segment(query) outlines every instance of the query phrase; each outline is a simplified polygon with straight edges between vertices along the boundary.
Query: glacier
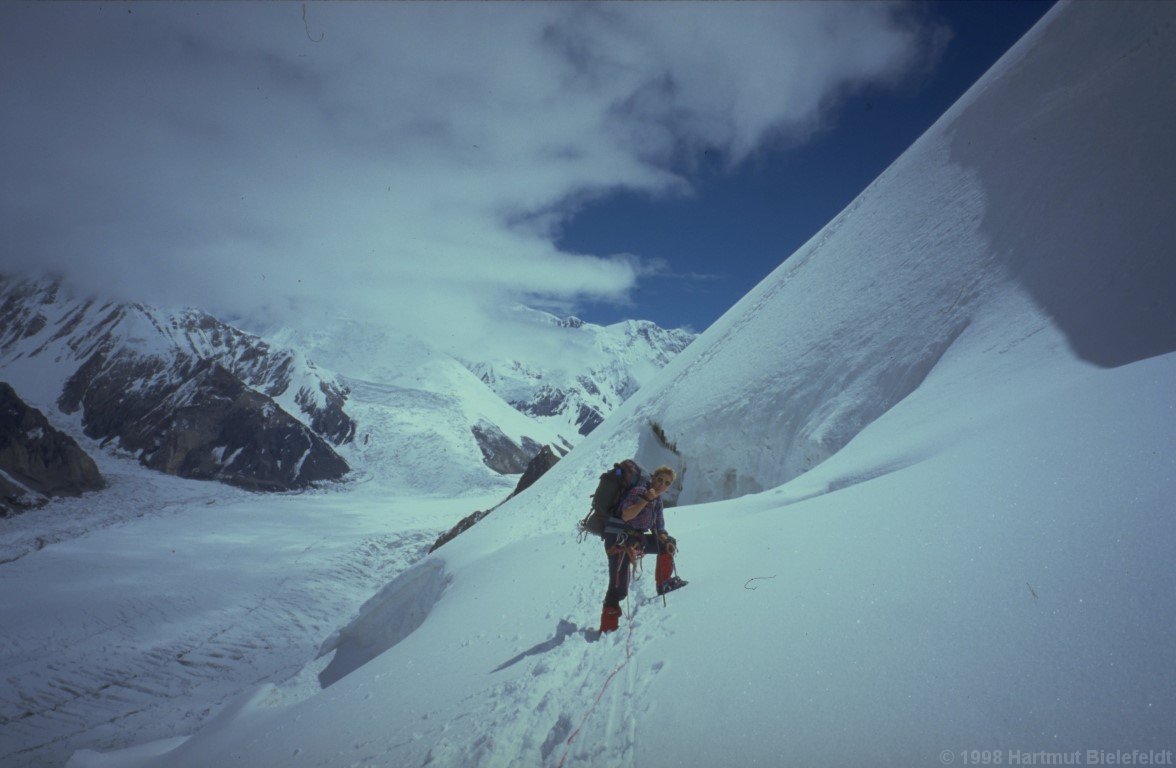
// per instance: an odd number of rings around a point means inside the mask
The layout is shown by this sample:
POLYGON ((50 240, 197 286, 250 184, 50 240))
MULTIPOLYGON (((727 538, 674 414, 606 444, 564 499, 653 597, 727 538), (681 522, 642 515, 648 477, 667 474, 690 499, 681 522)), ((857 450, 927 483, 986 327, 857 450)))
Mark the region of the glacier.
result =
MULTIPOLYGON (((1174 240, 1170 86, 1176 73, 1176 7, 1166 3, 1062 3, 1056 7, 861 196, 631 397, 537 483, 462 536, 401 571, 331 632, 323 654, 280 685, 267 681, 222 703, 219 716, 129 749, 79 748, 69 766, 720 765, 908 766, 965 763, 973 752, 1000 755, 1171 750, 1176 710, 1176 569, 1172 568, 1176 373, 1170 245, 1174 240), (574 529, 601 468, 630 455, 680 470, 667 523, 682 545, 678 568, 691 585, 660 602, 647 578, 639 580, 617 634, 593 633, 604 589, 604 558, 596 542, 577 544, 574 529), (341 675, 319 690, 316 676, 341 653, 341 675)), ((35 557, 6 565, 5 577, 30 590, 35 557)), ((242 632, 263 637, 265 625, 244 616, 242 632)), ((374 511, 357 497, 350 514, 374 511)))

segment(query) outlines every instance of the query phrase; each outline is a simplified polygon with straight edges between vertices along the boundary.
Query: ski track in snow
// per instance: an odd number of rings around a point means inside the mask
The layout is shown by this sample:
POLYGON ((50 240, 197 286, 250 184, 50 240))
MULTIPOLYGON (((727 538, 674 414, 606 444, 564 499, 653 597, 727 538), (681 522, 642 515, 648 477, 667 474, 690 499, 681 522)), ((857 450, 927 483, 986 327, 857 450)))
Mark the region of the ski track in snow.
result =
MULTIPOLYGON (((285 681, 304 669, 325 635, 344 622, 369 595, 421 557, 436 538, 437 529, 396 531, 359 539, 347 550, 322 557, 311 542, 291 566, 240 603, 210 611, 189 604, 196 600, 182 595, 166 602, 123 596, 65 618, 59 614, 48 622, 7 628, 0 642, 4 685, 0 695, 0 766, 61 766, 78 747, 112 749, 156 739, 186 735, 246 690, 261 683, 285 681)), ((136 467, 126 470, 107 456, 103 470, 112 484, 96 510, 91 495, 0 522, 0 581, 24 558, 54 546, 144 518, 164 519, 177 515, 198 515, 200 509, 257 497, 237 490, 208 483, 150 477, 136 467)))

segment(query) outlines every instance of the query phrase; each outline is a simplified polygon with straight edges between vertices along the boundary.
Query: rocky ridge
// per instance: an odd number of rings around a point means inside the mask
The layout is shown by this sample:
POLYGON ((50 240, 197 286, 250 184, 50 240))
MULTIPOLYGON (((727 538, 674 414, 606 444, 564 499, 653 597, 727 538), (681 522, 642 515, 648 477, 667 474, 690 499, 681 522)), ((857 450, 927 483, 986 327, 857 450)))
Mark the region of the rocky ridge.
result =
POLYGON ((478 510, 468 515, 447 531, 437 538, 428 551, 430 553, 467 531, 503 504, 527 490, 554 466, 562 458, 548 445, 543 445, 528 464, 513 492, 495 506, 485 510, 478 510))
POLYGON ((103 488, 105 483, 94 462, 72 438, 51 426, 43 414, 22 401, 10 385, 0 381, 0 518, 42 505, 55 496, 79 496, 85 492, 103 488))
POLYGON ((320 371, 296 350, 276 348, 197 310, 165 311, 143 305, 71 298, 58 282, 0 279, 0 360, 7 369, 24 373, 29 387, 61 387, 55 403, 65 415, 79 413, 84 434, 134 454, 146 466, 185 477, 213 479, 256 490, 285 490, 303 487, 314 481, 341 478, 349 468, 332 447, 353 440, 356 422, 342 409, 348 393, 333 375, 320 371))

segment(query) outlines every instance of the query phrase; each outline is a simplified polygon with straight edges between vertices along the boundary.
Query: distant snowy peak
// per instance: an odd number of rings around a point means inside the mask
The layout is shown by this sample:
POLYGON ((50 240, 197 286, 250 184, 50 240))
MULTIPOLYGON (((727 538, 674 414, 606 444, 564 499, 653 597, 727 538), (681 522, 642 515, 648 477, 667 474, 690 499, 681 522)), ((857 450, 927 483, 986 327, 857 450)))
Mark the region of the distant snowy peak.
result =
MULTIPOLYGON (((356 439, 346 447, 345 455, 364 476, 380 478, 379 482, 437 492, 440 487, 455 493, 471 487, 505 488, 503 474, 520 474, 543 445, 548 444, 565 453, 573 445, 560 431, 516 411, 450 353, 427 341, 372 319, 339 315, 302 327, 283 326, 266 331, 266 338, 298 349, 337 372, 348 389, 348 411, 357 421, 356 439), (439 476, 436 466, 447 464, 448 470, 439 476)), ((576 432, 564 430, 573 439, 576 432)))
POLYGON ((146 304, 74 297, 60 282, 0 276, 0 367, 19 395, 75 432, 132 453, 144 465, 187 477, 214 479, 251 488, 278 489, 336 477, 356 466, 364 477, 415 487, 436 474, 428 468, 449 462, 448 478, 459 487, 496 486, 503 475, 521 473, 544 444, 564 454, 687 345, 694 335, 637 320, 605 327, 520 307, 508 311, 497 331, 512 353, 463 362, 423 341, 371 323, 338 319, 307 329, 278 329, 262 337, 241 331, 198 309, 163 309, 146 304), (319 368, 311 356, 339 374, 319 368))
POLYGON ((343 410, 347 390, 332 375, 320 371, 297 350, 276 348, 197 310, 166 311, 142 304, 76 298, 56 282, 0 278, 0 361, 17 391, 43 408, 56 407, 66 414, 78 412, 86 436, 115 443, 136 455, 143 464, 180 476, 218 480, 257 489, 277 490, 342 476, 349 468, 327 443, 342 444, 354 438, 355 423, 343 410))
POLYGON ((563 424, 581 435, 587 435, 656 373, 692 342, 696 335, 681 329, 664 329, 649 321, 631 320, 607 326, 594 325, 575 317, 560 318, 545 312, 519 306, 512 310, 512 321, 540 328, 546 326, 557 334, 524 359, 496 359, 466 362, 467 367, 501 397, 521 412, 530 416, 563 424))

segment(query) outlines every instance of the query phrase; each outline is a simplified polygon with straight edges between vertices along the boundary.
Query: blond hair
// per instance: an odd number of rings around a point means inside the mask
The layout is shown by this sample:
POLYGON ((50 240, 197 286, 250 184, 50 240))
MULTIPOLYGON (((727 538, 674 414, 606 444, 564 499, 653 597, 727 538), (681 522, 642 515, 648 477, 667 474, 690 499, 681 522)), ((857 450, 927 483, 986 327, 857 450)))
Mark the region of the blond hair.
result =
POLYGON ((676 477, 675 471, 671 468, 667 466, 660 466, 652 473, 652 478, 663 477, 667 478, 670 483, 673 483, 676 477))

